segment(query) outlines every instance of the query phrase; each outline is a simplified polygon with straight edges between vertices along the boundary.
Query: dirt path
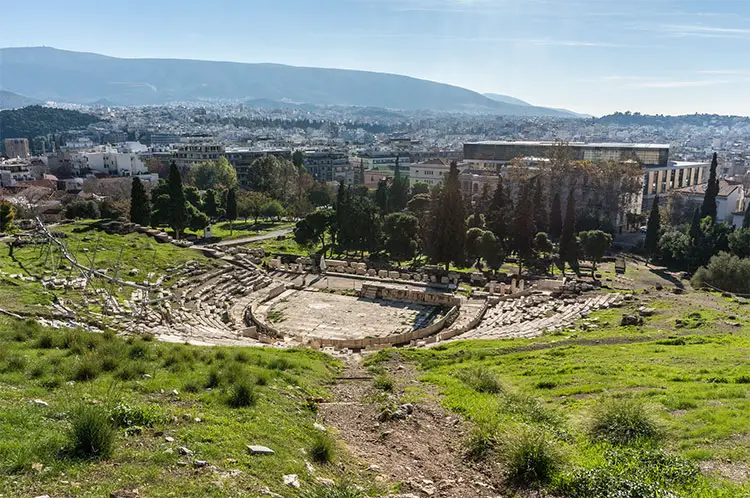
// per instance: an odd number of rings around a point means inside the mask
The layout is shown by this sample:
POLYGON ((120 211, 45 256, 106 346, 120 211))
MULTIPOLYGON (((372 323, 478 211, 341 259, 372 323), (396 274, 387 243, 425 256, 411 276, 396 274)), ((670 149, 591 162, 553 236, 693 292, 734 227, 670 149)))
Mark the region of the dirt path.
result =
POLYGON ((217 247, 228 247, 246 244, 259 241, 276 238, 277 237, 286 235, 292 232, 293 228, 285 228, 283 229, 275 230, 264 234, 222 241, 216 244, 217 247))
POLYGON ((438 403, 433 389, 417 381, 413 369, 407 365, 392 365, 386 368, 395 382, 393 393, 389 395, 373 386, 372 375, 361 366, 361 356, 353 355, 347 362, 345 370, 332 390, 333 398, 331 402, 319 404, 319 415, 322 422, 336 430, 339 438, 344 441, 349 451, 376 475, 375 480, 385 485, 401 483, 398 496, 435 497, 496 497, 501 495, 493 484, 499 480, 466 465, 462 453, 462 446, 468 427, 457 417, 445 411, 438 403), (397 408, 407 386, 411 393, 419 389, 424 393, 413 405, 413 412, 404 418, 378 422, 382 406, 392 405, 397 408))

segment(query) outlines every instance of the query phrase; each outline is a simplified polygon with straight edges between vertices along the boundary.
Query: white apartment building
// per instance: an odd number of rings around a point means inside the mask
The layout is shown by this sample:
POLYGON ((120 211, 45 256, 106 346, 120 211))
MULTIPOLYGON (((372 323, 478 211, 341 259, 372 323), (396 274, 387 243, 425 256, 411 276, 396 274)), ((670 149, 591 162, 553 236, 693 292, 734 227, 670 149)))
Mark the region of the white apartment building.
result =
POLYGON ((138 154, 125 152, 117 152, 117 150, 109 146, 103 146, 93 150, 77 152, 71 154, 71 161, 75 168, 80 172, 88 171, 102 173, 114 176, 132 176, 147 173, 148 170, 138 154))
POLYGON ((450 161, 439 159, 434 159, 411 165, 409 173, 411 184, 420 183, 424 183, 431 186, 441 183, 448 174, 450 167, 450 161))
MULTIPOLYGON (((727 222, 741 228, 743 216, 739 216, 745 208, 745 195, 742 183, 738 182, 734 182, 724 179, 719 179, 719 192, 716 199, 717 211, 717 220, 721 222, 727 222)), ((691 203, 700 206, 703 201, 708 183, 706 182, 685 187, 674 190, 674 194, 684 196, 691 203)))

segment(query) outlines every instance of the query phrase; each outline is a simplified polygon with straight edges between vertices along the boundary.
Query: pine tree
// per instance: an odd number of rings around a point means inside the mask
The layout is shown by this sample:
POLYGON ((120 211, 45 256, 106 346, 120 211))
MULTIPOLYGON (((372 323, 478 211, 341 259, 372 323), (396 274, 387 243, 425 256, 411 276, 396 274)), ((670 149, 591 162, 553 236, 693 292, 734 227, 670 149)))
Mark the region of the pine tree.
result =
POLYGON ((464 205, 460 187, 457 164, 454 160, 450 166, 450 170, 446 178, 444 186, 437 201, 434 203, 431 215, 431 224, 429 232, 429 250, 431 258, 438 263, 444 263, 447 271, 451 262, 459 264, 463 262, 464 258, 466 231, 464 205))
POLYGON ((151 209, 149 199, 145 189, 142 183, 138 177, 134 177, 132 181, 131 192, 130 218, 131 222, 144 226, 149 226, 151 215, 151 209))
POLYGON ((719 192, 719 185, 717 177, 717 153, 714 153, 711 164, 709 178, 706 187, 703 203, 701 209, 701 218, 705 218, 706 216, 710 216, 714 222, 716 221, 717 211, 716 199, 719 192))
POLYGON ((188 205, 183 188, 181 176, 178 168, 174 162, 171 164, 167 182, 169 198, 169 210, 168 215, 170 227, 174 230, 176 238, 179 240, 185 227, 188 225, 188 205))
POLYGON ((659 237, 660 227, 659 197, 657 194, 654 198, 647 225, 647 229, 645 243, 645 248, 651 259, 657 253, 659 237))
POLYGON ((518 204, 513 225, 513 248, 518 256, 519 274, 520 276, 523 264, 531 259, 534 253, 534 239, 536 232, 534 221, 534 210, 531 204, 533 195, 532 190, 535 186, 536 182, 532 181, 527 181, 522 185, 518 204))
POLYGON ((533 219, 536 232, 547 232, 549 228, 549 213, 547 212, 543 187, 540 176, 537 176, 533 184, 534 191, 532 209, 533 207, 533 219))
POLYGON ((226 216, 230 223, 230 236, 233 232, 233 221, 237 219, 237 205, 236 194, 235 189, 231 189, 227 192, 226 211, 226 216))
POLYGON ((556 192, 551 205, 549 236, 554 240, 558 240, 561 236, 563 223, 562 218, 562 212, 560 194, 556 192))
POLYGON ((562 226, 559 247, 559 254, 561 266, 564 275, 565 264, 568 263, 573 269, 577 268, 577 246, 575 238, 575 227, 576 223, 574 190, 572 188, 568 194, 565 219, 562 226))

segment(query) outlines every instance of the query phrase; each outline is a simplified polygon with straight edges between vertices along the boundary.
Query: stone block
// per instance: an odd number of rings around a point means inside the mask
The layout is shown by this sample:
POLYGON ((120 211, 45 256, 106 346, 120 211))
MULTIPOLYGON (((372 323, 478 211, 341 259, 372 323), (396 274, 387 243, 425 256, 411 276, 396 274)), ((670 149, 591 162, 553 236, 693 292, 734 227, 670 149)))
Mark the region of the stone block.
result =
POLYGON ((384 270, 379 270, 378 273, 378 277, 381 278, 388 278, 388 271, 384 270))
POLYGON ((367 271, 367 275, 373 277, 377 276, 377 271, 374 269, 368 269, 367 271))
POLYGON ((446 285, 450 283, 450 281, 449 277, 445 276, 443 276, 442 278, 441 276, 440 282, 441 284, 445 284, 446 285))

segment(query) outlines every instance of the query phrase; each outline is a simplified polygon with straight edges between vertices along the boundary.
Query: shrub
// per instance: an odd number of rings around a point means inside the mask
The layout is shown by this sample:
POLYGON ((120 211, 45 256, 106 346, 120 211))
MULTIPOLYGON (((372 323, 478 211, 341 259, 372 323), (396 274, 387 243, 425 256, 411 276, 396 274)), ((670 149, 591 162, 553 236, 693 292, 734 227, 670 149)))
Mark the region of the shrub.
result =
POLYGON ((695 288, 701 288, 706 287, 720 289, 724 291, 742 294, 750 294, 750 259, 743 259, 725 252, 721 252, 711 258, 707 267, 702 267, 696 272, 691 280, 691 285, 695 288))
POLYGON ((313 461, 322 464, 328 463, 332 461, 335 453, 335 445, 331 438, 319 431, 314 435, 312 443, 309 449, 309 455, 313 461))
POLYGON ((51 333, 43 333, 37 340, 36 344, 36 348, 43 349, 50 349, 54 348, 54 339, 51 333))
POLYGON ((750 384, 750 376, 746 375, 742 375, 735 378, 735 383, 740 384, 750 384))
POLYGON ((69 436, 73 454, 82 458, 107 458, 112 455, 115 439, 115 432, 107 412, 103 408, 92 405, 82 405, 71 413, 71 425, 69 436))
POLYGON ((644 406, 635 400, 629 399, 611 399, 595 407, 589 429, 589 433, 592 438, 609 442, 615 444, 626 445, 641 440, 649 440, 655 438, 660 434, 656 423, 647 412, 644 406))
POLYGON ((43 377, 46 372, 46 363, 42 362, 38 362, 33 365, 29 370, 28 374, 30 378, 35 379, 39 379, 37 378, 43 377))
POLYGON ((6 372, 14 372, 23 371, 26 367, 28 360, 26 356, 14 354, 7 357, 5 361, 5 367, 3 370, 6 372))
POLYGON ((526 427, 521 429, 515 434, 509 436, 507 442, 502 446, 501 459, 506 469, 508 482, 513 485, 526 487, 532 485, 548 483, 561 466, 563 457, 549 441, 547 435, 542 431, 526 427))
POLYGON ((201 387, 201 386, 198 381, 192 379, 187 381, 186 381, 183 386, 183 390, 186 392, 192 393, 196 393, 200 391, 201 387))
POLYGON ((130 361, 120 367, 120 369, 113 375, 118 379, 122 381, 128 381, 134 379, 143 375, 146 371, 145 365, 139 362, 130 361))
POLYGON ((213 368, 209 371, 205 386, 207 388, 215 388, 221 386, 221 375, 218 369, 213 368))
POLYGON ((79 361, 72 373, 71 379, 77 381, 89 381, 95 379, 101 372, 101 365, 95 361, 90 357, 86 357, 79 361))
POLYGON ((136 426, 143 427, 152 427, 164 421, 164 417, 160 409, 157 405, 142 405, 120 402, 110 410, 110 420, 115 426, 127 428, 136 426))
POLYGON ((503 388, 497 376, 490 371, 479 367, 470 368, 459 370, 457 374, 458 378, 468 386, 478 392, 496 394, 502 392, 503 388))
POLYGON ((375 388, 388 392, 392 392, 394 385, 393 379, 386 373, 383 373, 376 376, 373 381, 373 384, 375 388))
POLYGON ((281 357, 277 357, 272 360, 268 363, 268 368, 273 370, 277 370, 284 371, 289 369, 293 366, 291 362, 285 358, 281 357))
POLYGON ((250 382, 246 379, 239 379, 233 385, 230 390, 227 402, 230 407, 237 408, 253 406, 256 402, 256 394, 250 382))
POLYGON ((485 425, 481 425, 474 428, 465 443, 466 450, 465 455, 467 459, 474 461, 478 461, 486 459, 489 455, 493 453, 498 446, 499 440, 497 432, 492 428, 485 425))
POLYGON ((143 340, 138 340, 133 342, 129 350, 128 354, 131 359, 138 359, 145 358, 147 355, 149 350, 148 346, 143 340))

